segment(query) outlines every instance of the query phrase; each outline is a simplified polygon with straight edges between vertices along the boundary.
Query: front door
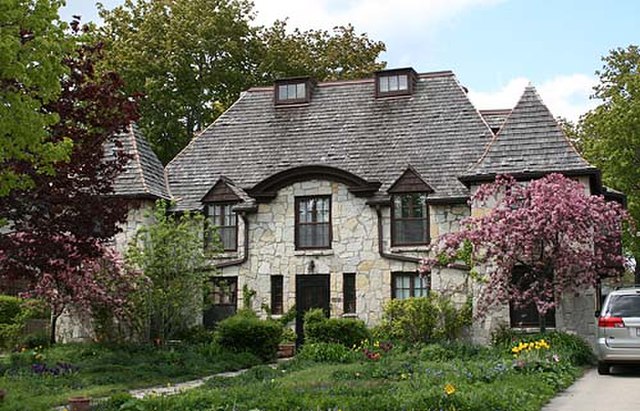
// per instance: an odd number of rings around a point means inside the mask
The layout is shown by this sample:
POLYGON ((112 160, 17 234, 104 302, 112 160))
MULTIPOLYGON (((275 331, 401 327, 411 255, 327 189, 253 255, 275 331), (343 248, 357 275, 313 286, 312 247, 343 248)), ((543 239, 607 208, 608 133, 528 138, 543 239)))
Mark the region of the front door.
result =
POLYGON ((313 308, 322 308, 328 318, 330 311, 330 298, 329 294, 330 276, 327 274, 316 274, 312 275, 296 275, 296 323, 297 345, 300 345, 304 341, 303 330, 303 323, 304 313, 313 308))

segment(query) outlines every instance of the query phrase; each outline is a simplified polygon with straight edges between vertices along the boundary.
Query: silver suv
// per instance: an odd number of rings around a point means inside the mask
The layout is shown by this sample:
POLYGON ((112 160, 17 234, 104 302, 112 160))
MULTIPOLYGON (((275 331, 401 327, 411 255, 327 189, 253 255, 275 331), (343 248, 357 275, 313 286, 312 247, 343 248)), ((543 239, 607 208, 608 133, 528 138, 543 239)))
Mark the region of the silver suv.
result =
POLYGON ((598 326, 596 346, 598 359, 598 373, 602 375, 609 374, 611 364, 631 364, 640 365, 640 288, 626 288, 613 291, 608 295, 602 307, 598 320, 598 326))

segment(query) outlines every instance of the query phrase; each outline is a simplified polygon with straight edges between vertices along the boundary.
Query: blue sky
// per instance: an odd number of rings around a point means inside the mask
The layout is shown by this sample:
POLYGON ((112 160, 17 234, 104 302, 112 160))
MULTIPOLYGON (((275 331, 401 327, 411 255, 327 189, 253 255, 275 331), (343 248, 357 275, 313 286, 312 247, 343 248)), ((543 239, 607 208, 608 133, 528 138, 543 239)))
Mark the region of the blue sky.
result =
MULTIPOLYGON (((388 51, 381 57, 392 67, 413 66, 418 72, 453 70, 462 84, 470 90, 469 96, 478 108, 507 108, 513 106, 529 82, 533 83, 553 113, 575 120, 596 103, 588 98, 597 80, 594 72, 602 66, 600 58, 613 48, 640 43, 640 0, 536 0, 255 0, 256 23, 268 25, 276 19, 289 18, 289 25, 303 29, 318 28, 329 29, 352 22, 358 32, 366 32, 370 38, 385 42, 388 51)), ((97 12, 93 0, 67 0, 67 5, 60 15, 67 20, 73 13, 82 15, 84 21, 97 19, 97 12)), ((109 10, 124 0, 102 0, 109 10)))

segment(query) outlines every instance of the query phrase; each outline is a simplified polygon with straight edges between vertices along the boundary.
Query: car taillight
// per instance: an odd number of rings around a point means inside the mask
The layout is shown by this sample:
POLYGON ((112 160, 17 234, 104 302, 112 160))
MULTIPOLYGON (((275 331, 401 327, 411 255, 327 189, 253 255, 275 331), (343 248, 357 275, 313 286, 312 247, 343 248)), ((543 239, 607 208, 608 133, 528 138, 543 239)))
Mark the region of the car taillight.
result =
POLYGON ((626 326, 625 325, 622 318, 618 317, 599 317, 598 321, 598 325, 599 327, 608 328, 623 328, 626 326))

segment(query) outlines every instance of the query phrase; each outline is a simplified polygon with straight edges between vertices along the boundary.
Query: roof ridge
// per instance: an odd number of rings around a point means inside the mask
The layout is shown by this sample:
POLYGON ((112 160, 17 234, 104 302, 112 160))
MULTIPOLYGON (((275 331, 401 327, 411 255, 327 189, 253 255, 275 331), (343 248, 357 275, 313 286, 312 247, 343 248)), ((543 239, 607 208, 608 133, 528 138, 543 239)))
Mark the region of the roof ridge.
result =
POLYGON ((139 170, 141 178, 142 186, 145 193, 150 193, 150 191, 146 184, 144 172, 141 161, 136 137, 135 133, 133 129, 133 126, 130 122, 129 127, 129 132, 132 139, 132 146, 134 153, 134 155, 137 161, 137 169, 139 170))

